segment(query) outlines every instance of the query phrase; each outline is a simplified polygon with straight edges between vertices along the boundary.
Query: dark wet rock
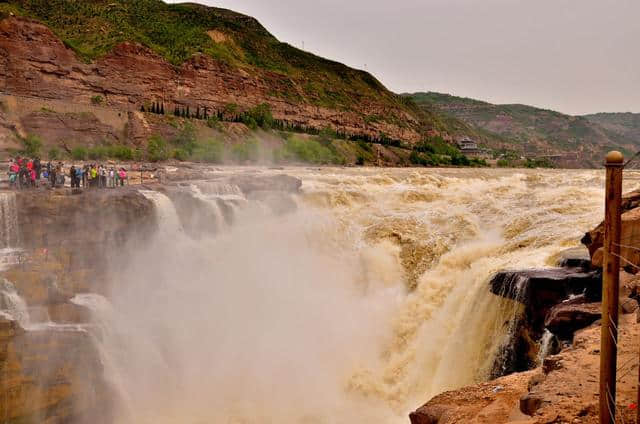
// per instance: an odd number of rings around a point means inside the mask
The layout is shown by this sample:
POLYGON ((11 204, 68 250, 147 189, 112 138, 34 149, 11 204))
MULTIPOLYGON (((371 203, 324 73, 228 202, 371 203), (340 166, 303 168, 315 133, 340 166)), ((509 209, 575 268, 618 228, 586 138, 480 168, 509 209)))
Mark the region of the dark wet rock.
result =
POLYGON ((550 353, 556 353, 562 341, 571 340, 574 331, 592 324, 599 316, 594 317, 575 305, 598 302, 601 297, 601 271, 585 271, 579 268, 554 268, 548 269, 513 271, 504 271, 496 274, 490 283, 490 289, 495 294, 521 303, 525 305, 522 315, 512 326, 510 342, 501 348, 496 357, 491 376, 495 377, 528 370, 538 366, 541 339, 547 324, 551 325, 550 331, 560 339, 555 342, 554 347, 550 353), (554 319, 548 321, 548 316, 557 305, 564 306, 555 311, 554 319), (571 317, 579 318, 574 322, 571 317))
POLYGON ((545 318, 552 307, 574 296, 584 295, 586 301, 597 301, 601 300, 602 277, 599 271, 586 272, 580 269, 570 268, 554 268, 550 269, 515 271, 504 271, 496 274, 490 283, 490 289, 494 294, 520 302, 526 305, 525 317, 529 325, 538 331, 543 331, 545 318))
POLYGON ((572 295, 584 294, 590 299, 598 299, 601 295, 601 273, 597 271, 586 272, 578 268, 553 268, 549 269, 539 269, 515 271, 501 271, 493 277, 490 284, 491 290, 494 294, 528 304, 533 301, 539 305, 550 304, 556 304, 572 295))
POLYGON ((490 374, 490 378, 496 378, 518 372, 526 371, 536 367, 540 344, 541 333, 533 332, 531 327, 528 326, 525 320, 520 319, 513 327, 509 343, 501 347, 495 358, 492 369, 490 374))
POLYGON ((563 303, 553 307, 548 314, 545 320, 545 327, 565 340, 571 338, 574 332, 578 330, 589 326, 601 318, 601 303, 567 304, 563 303))
POLYGON ((585 247, 576 247, 561 252, 558 256, 557 262, 557 266, 564 268, 579 268, 588 271, 591 267, 591 258, 588 249, 585 247))

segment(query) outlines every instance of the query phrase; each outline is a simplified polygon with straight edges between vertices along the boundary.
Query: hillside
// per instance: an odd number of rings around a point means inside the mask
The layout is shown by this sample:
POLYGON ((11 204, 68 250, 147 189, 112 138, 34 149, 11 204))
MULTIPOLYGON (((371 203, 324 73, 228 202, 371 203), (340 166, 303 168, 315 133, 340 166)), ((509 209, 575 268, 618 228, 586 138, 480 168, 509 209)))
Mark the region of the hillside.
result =
POLYGON ((617 137, 626 140, 631 143, 640 144, 640 113, 600 113, 596 114, 588 115, 583 116, 590 121, 599 125, 610 133, 612 137, 617 137))
POLYGON ((619 128, 627 128, 623 124, 618 125, 618 132, 604 126, 594 118, 567 115, 557 112, 524 105, 496 105, 472 99, 431 92, 432 93, 417 93, 409 96, 420 106, 434 108, 443 114, 462 121, 476 130, 483 132, 486 145, 493 147, 507 147, 527 156, 543 156, 547 155, 573 157, 580 161, 585 161, 587 165, 595 166, 601 162, 604 152, 613 148, 621 150, 628 154, 634 151, 640 143, 635 142, 629 137, 624 136, 619 128))
POLYGON ((352 104, 356 98, 351 94, 356 93, 365 98, 373 97, 391 107, 398 106, 397 97, 388 91, 371 75, 297 49, 276 39, 256 19, 227 10, 208 7, 196 4, 166 4, 159 0, 96 0, 90 1, 68 0, 14 0, 0 6, 0 11, 30 17, 46 24, 67 46, 71 48, 86 62, 91 62, 111 52, 118 44, 129 41, 143 44, 175 66, 180 66, 195 54, 203 53, 225 64, 250 71, 256 69, 276 72, 290 77, 296 84, 284 88, 278 95, 300 101, 305 100, 318 105, 345 106, 352 104))
POLYGON ((425 134, 441 134, 444 130, 431 116, 406 99, 391 92, 369 74, 300 50, 279 41, 253 18, 227 10, 192 4, 166 4, 159 0, 50 0, 8 0, 0 3, 0 95, 5 97, 0 109, 0 149, 15 148, 19 141, 32 134, 40 136, 45 143, 65 149, 81 143, 91 148, 99 144, 127 144, 142 149, 152 135, 172 136, 171 115, 178 114, 192 118, 212 117, 227 122, 240 122, 257 109, 267 110, 275 125, 280 129, 315 133, 329 129, 343 138, 379 142, 408 147, 424 139, 425 134), (166 119, 148 116, 154 106, 162 109, 166 119))
MULTIPOLYGON (((481 145, 495 149, 513 149, 515 141, 507 136, 505 136, 489 131, 470 122, 464 120, 451 113, 448 113, 444 107, 433 99, 432 93, 418 93, 413 95, 407 94, 402 95, 412 100, 416 106, 420 108, 430 119, 434 123, 434 127, 448 134, 453 138, 468 136, 479 142, 481 145)), ((470 99, 463 99, 472 102, 483 103, 470 99)))

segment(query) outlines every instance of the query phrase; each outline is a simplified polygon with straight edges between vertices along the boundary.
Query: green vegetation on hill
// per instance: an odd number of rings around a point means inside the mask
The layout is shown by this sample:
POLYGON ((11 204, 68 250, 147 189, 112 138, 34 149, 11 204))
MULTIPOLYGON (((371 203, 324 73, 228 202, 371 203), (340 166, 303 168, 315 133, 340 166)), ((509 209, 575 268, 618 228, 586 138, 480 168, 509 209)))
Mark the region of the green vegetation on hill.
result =
POLYGON ((64 42, 86 61, 91 61, 109 52, 119 43, 133 41, 146 45, 174 65, 180 65, 194 54, 203 53, 232 66, 242 68, 247 71, 258 70, 272 71, 289 77, 289 85, 284 84, 275 95, 330 107, 348 107, 358 99, 373 97, 380 102, 402 108, 402 102, 369 73, 350 68, 340 63, 322 58, 279 41, 254 18, 227 10, 189 3, 181 4, 167 4, 159 0, 8 0, 0 3, 0 18, 11 12, 41 21, 54 31, 64 42))
MULTIPOLYGON (((434 124, 434 128, 451 135, 455 137, 466 136, 471 137, 482 145, 494 148, 505 145, 516 144, 516 141, 508 137, 488 131, 471 123, 468 123, 453 114, 448 113, 440 107, 440 97, 436 97, 437 93, 417 93, 410 95, 405 94, 403 96, 414 103, 423 113, 427 115, 434 124)), ((483 105, 487 103, 471 99, 460 98, 469 104, 476 105, 483 105)), ((456 97, 444 95, 441 99, 444 103, 448 101, 453 102, 456 97)))
POLYGON ((640 113, 597 113, 599 114, 586 115, 583 117, 592 122, 599 125, 607 131, 611 137, 618 137, 631 143, 640 145, 640 113))
MULTIPOLYGON (((451 129, 453 134, 463 132, 484 144, 495 149, 508 147, 528 157, 543 157, 547 155, 555 155, 578 156, 584 165, 600 163, 603 153, 613 148, 629 153, 640 145, 640 138, 634 141, 624 132, 620 130, 620 126, 628 126, 628 120, 616 128, 614 123, 608 128, 601 124, 609 118, 597 115, 588 117, 566 115, 558 112, 519 104, 503 105, 496 105, 481 101, 444 94, 431 92, 407 95, 422 108, 450 118, 441 118, 451 129)), ((535 166, 545 165, 536 161, 535 166)))

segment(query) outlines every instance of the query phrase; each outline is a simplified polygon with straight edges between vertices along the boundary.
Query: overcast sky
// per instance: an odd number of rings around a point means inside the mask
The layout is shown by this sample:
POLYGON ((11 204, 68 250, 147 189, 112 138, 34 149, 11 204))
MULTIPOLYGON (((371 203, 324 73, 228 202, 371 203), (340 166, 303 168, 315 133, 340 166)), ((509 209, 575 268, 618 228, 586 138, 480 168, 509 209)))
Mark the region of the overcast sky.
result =
POLYGON ((371 72, 394 92, 438 91, 500 103, 524 103, 575 114, 603 111, 640 111, 640 0, 279 0, 197 0, 205 4, 232 9, 255 17, 279 39, 312 52, 371 72))

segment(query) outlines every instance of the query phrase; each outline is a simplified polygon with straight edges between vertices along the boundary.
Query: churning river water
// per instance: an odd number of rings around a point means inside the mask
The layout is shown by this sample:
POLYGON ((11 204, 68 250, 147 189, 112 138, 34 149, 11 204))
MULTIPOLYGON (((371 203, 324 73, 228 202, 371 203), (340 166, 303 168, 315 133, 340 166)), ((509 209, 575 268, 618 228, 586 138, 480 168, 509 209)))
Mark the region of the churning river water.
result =
MULTIPOLYGON (((558 252, 578 245, 582 234, 600 221, 603 211, 604 171, 457 169, 377 169, 289 168, 282 170, 255 169, 250 172, 291 175, 302 179, 301 193, 291 197, 297 208, 277 215, 258 200, 246 199, 236 188, 185 187, 218 208, 222 201, 233 207, 233 224, 221 227, 215 236, 193 239, 185 234, 170 199, 156 191, 144 194, 155 202, 162 228, 152 246, 132 254, 129 264, 114 272, 119 287, 108 303, 89 296, 76 301, 92 306, 105 330, 100 343, 108 377, 121 397, 119 423, 279 423, 332 424, 339 423, 408 423, 407 414, 440 392, 487 379, 498 349, 508 341, 508 322, 517 312, 517 305, 488 293, 488 282, 493 274, 501 269, 554 266, 558 252)), ((249 170, 222 168, 217 174, 245 173, 249 170)), ((638 181, 630 176, 627 189, 638 181)))

